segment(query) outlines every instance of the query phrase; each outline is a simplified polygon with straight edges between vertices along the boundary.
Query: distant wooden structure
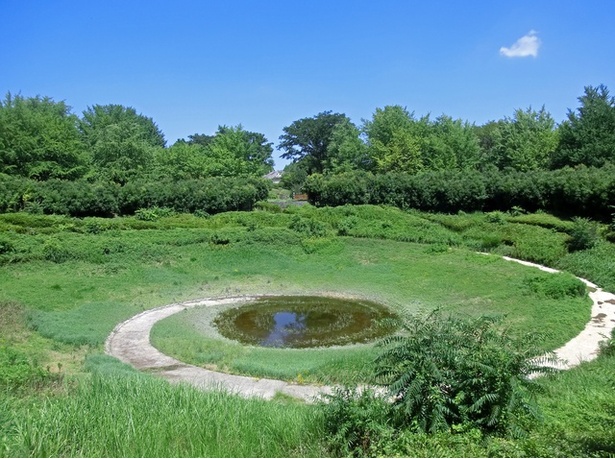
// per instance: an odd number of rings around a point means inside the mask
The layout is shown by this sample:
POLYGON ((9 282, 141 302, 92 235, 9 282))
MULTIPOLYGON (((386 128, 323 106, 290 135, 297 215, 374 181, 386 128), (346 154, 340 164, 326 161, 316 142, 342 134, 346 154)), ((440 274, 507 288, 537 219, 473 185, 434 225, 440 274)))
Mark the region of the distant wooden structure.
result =
POLYGON ((308 199, 308 195, 306 194, 295 193, 294 195, 293 193, 293 199, 296 201, 307 201, 308 199))

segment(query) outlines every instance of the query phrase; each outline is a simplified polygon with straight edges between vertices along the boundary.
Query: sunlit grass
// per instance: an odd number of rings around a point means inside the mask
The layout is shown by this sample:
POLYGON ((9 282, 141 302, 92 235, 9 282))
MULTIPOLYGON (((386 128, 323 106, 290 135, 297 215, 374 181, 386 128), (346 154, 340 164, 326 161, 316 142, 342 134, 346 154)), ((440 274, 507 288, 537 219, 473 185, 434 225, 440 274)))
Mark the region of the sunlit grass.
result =
POLYGON ((174 387, 163 381, 148 376, 114 373, 106 376, 95 374, 91 380, 84 380, 68 395, 43 400, 38 404, 26 408, 12 407, 15 420, 5 433, 3 441, 10 455, 52 457, 281 457, 297 456, 318 457, 324 455, 318 413, 314 406, 255 399, 244 399, 218 391, 204 392, 186 386, 174 387))
MULTIPOLYGON (((518 332, 535 331, 548 333, 544 346, 553 349, 577 334, 589 319, 589 299, 576 296, 557 297, 557 291, 570 291, 566 282, 552 286, 553 275, 505 261, 495 255, 477 255, 478 250, 521 257, 567 269, 613 291, 613 245, 603 241, 592 249, 566 254, 568 222, 544 215, 518 217, 480 214, 434 215, 370 206, 317 209, 307 206, 283 212, 226 213, 206 218, 183 214, 148 223, 134 218, 108 219, 76 219, 18 214, 0 215, 3 249, 0 255, 0 308, 11 303, 19 314, 0 315, 1 343, 33 357, 32 361, 65 375, 66 388, 43 394, 33 388, 25 397, 0 393, 0 456, 327 456, 322 447, 319 414, 311 407, 277 397, 275 402, 245 400, 215 392, 203 393, 135 373, 110 357, 89 357, 84 368, 84 355, 101 353, 104 340, 119 322, 152 307, 194 299, 261 294, 346 294, 380 302, 396 310, 425 311, 438 308, 475 315, 488 314, 507 315, 503 323, 518 332), (297 218, 318 221, 316 225, 297 224, 297 218), (322 235, 309 234, 315 227, 322 235)), ((431 440, 411 437, 423 455, 605 455, 614 453, 609 430, 613 423, 612 359, 599 359, 546 382, 552 389, 539 400, 545 411, 545 426, 524 442, 479 443, 471 435, 431 440)), ((322 350, 267 349, 242 346, 202 334, 184 314, 171 317, 155 326, 153 341, 166 352, 201 365, 213 365, 230 371, 311 383, 370 381, 371 362, 378 351, 371 345, 322 350)))

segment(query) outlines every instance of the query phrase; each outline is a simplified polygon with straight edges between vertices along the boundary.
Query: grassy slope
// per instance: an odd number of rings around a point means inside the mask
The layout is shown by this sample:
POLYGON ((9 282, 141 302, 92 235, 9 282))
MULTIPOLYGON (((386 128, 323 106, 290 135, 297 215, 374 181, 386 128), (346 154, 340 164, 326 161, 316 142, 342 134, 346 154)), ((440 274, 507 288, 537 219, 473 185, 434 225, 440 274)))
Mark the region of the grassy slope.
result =
MULTIPOLYGON (((525 283, 529 278, 549 278, 547 274, 496 258, 475 254, 464 249, 453 249, 442 252, 434 252, 420 244, 383 241, 346 239, 334 250, 292 257, 296 272, 288 274, 275 268, 278 263, 286 266, 287 253, 267 254, 262 258, 277 260, 275 264, 270 262, 267 271, 272 280, 261 293, 276 292, 313 293, 332 292, 367 297, 409 312, 428 311, 438 307, 468 314, 505 314, 509 317, 507 322, 521 332, 534 331, 550 331, 546 346, 553 348, 573 337, 589 318, 588 300, 580 298, 550 298, 532 292, 525 283)), ((157 347, 184 360, 199 364, 218 364, 235 372, 293 380, 298 378, 321 382, 341 382, 336 375, 345 380, 351 375, 367 377, 365 371, 376 353, 370 345, 342 350, 291 350, 250 348, 199 334, 199 320, 211 320, 211 314, 196 310, 185 312, 156 324, 152 337, 157 347)), ((245 271, 248 265, 258 265, 250 255, 245 255, 234 270, 245 271)))
MULTIPOLYGON (((151 223, 128 219, 107 220, 34 217, 27 215, 0 215, 1 243, 0 308, 16 302, 26 307, 36 331, 25 328, 20 318, 4 325, 18 333, 3 336, 0 345, 15 346, 53 369, 78 373, 85 353, 100 350, 101 343, 116 323, 144 309, 190 298, 269 292, 310 292, 343 291, 376 299, 395 307, 405 305, 415 307, 454 306, 468 312, 511 312, 510 322, 523 331, 539 323, 554 330, 552 346, 575 334, 588 317, 587 301, 563 302, 528 292, 526 280, 542 274, 490 257, 475 255, 470 250, 488 250, 562 266, 610 288, 613 245, 603 244, 592 250, 566 256, 566 234, 541 226, 542 215, 529 225, 506 219, 490 219, 479 214, 452 216, 424 215, 366 206, 331 209, 296 208, 284 214, 259 213, 229 213, 206 219, 183 215, 151 223), (307 220, 319 222, 315 229, 301 224, 307 220), (338 232, 359 238, 335 238, 338 232)), ((180 394, 161 381, 134 382, 131 372, 120 373, 105 359, 89 358, 90 366, 102 374, 91 381, 87 374, 77 390, 66 387, 67 395, 53 396, 47 401, 35 392, 25 398, 4 391, 0 397, 0 433, 5 449, 0 448, 1 455, 224 455, 215 443, 229 443, 228 456, 260 455, 321 455, 317 440, 313 450, 307 446, 318 436, 318 423, 309 407, 291 405, 297 430, 289 433, 283 426, 290 421, 282 415, 289 405, 254 403, 258 408, 248 408, 251 402, 189 392, 180 394), (184 408, 194 403, 203 404, 199 412, 206 424, 220 426, 197 447, 179 434, 167 419, 179 425, 192 418, 184 408), (104 411, 112 394, 123 394, 125 406, 135 406, 127 418, 93 425, 87 430, 75 428, 94 419, 75 407, 90 403, 106 420, 114 417, 104 411), (257 433, 235 444, 221 432, 234 430, 257 432, 265 418, 272 420, 262 441, 282 444, 281 449, 258 447, 257 433), (137 411, 138 406, 155 406, 159 414, 143 431, 137 428, 151 410, 137 411), (178 400, 173 407, 160 403, 150 393, 178 400), (221 408, 219 417, 205 404, 212 396, 221 408), (125 384, 135 385, 137 392, 126 391, 125 384), (224 417, 225 407, 237 415, 224 417), (155 431, 159 442, 145 435, 155 431), (64 430, 55 436, 50 434, 61 426, 64 430)), ((533 440, 486 452, 514 454, 515 448, 549 454, 589 454, 591 441, 601 441, 602 427, 586 431, 572 428, 579 416, 555 423, 562 413, 573 409, 592 419, 612 420, 613 414, 599 405, 583 410, 579 387, 593 384, 595 392, 604 398, 603 379, 574 370, 568 376, 581 382, 554 380, 554 390, 544 397, 548 422, 533 440), (557 434, 568 438, 570 445, 557 453, 557 434), (559 397, 565 388, 569 389, 565 400, 559 397)), ((598 361, 600 372, 609 366, 598 361)))

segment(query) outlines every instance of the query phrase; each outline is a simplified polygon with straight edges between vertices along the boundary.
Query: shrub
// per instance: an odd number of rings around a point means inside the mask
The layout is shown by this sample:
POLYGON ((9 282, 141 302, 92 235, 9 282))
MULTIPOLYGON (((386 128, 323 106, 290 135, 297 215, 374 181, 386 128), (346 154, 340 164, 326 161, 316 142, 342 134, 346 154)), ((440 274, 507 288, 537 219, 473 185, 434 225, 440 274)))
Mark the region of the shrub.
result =
POLYGON ((254 205, 255 209, 265 211, 276 213, 281 213, 282 211, 280 205, 273 203, 272 203, 265 201, 259 201, 254 205))
POLYGON ((292 218, 288 228, 308 237, 323 237, 327 236, 328 232, 327 228, 325 224, 321 222, 311 218, 306 218, 299 215, 294 215, 292 218))
POLYGON ((596 223, 586 218, 577 217, 573 219, 573 223, 570 232, 570 239, 568 243, 568 247, 571 252, 589 249, 595 246, 599 240, 598 227, 596 223))
POLYGON ((172 209, 166 207, 162 207, 153 206, 155 207, 144 209, 138 209, 135 213, 135 218, 139 220, 146 221, 156 221, 163 217, 173 216, 174 212, 172 209))
POLYGON ((540 387, 536 381, 527 377, 531 374, 553 371, 539 365, 543 360, 529 359, 544 353, 538 346, 538 336, 532 335, 515 338, 498 328, 496 319, 487 317, 473 318, 446 316, 437 310, 425 317, 412 316, 405 324, 406 334, 392 336, 383 340, 384 351, 376 360, 376 377, 390 390, 397 416, 405 418, 405 423, 417 430, 429 433, 454 430, 462 426, 479 429, 483 432, 521 434, 527 421, 537 418, 537 408, 533 402, 533 395, 540 387))
POLYGON ((42 249, 43 253, 43 258, 48 261, 55 263, 62 263, 72 258, 71 252, 65 247, 64 247, 60 241, 54 238, 50 238, 44 242, 42 249))
POLYGON ((597 220, 610 221, 612 210, 608 204, 615 201, 615 166, 607 166, 600 168, 581 168, 550 171, 513 172, 490 171, 482 173, 478 171, 429 171, 413 175, 400 173, 373 174, 360 171, 327 176, 316 174, 308 177, 304 187, 311 203, 317 206, 338 206, 346 204, 385 204, 404 209, 415 209, 431 212, 455 213, 459 211, 512 211, 516 214, 541 210, 568 217, 577 216, 590 217, 597 220))
POLYGON ((15 251, 15 247, 12 241, 8 240, 3 237, 1 238, 0 239, 0 255, 7 254, 15 251))
POLYGON ((334 394, 326 397, 325 402, 321 404, 324 416, 325 429, 328 434, 327 443, 333 454, 339 457, 373 457, 378 444, 385 438, 390 438, 394 432, 394 425, 392 405, 387 400, 368 389, 360 391, 356 389, 342 388, 336 390, 334 394))
POLYGON ((37 366, 35 362, 25 353, 11 346, 0 345, 0 391, 7 390, 10 392, 22 392, 30 388, 35 388, 40 386, 46 381, 54 379, 50 373, 37 366))
POLYGON ((356 227, 360 220, 355 216, 349 216, 344 218, 338 223, 337 227, 337 231, 339 236, 346 236, 350 235, 352 229, 356 227))
POLYGON ((540 276, 533 276, 526 279, 525 283, 532 292, 554 299, 560 299, 570 297, 584 297, 587 292, 586 285, 579 279, 567 273, 555 273, 553 274, 547 274, 540 276))

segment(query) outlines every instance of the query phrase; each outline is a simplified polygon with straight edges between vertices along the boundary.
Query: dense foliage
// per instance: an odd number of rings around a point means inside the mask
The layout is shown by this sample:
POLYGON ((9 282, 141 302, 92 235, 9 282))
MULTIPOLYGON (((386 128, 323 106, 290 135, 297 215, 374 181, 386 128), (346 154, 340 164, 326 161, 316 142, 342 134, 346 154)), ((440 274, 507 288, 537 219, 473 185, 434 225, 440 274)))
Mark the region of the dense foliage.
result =
POLYGON ((531 399, 538 386, 537 381, 528 377, 548 371, 543 362, 534 358, 541 353, 539 336, 533 335, 515 337, 496 327, 497 320, 489 317, 469 318, 447 315, 435 311, 425 317, 413 316, 406 324, 406 335, 393 336, 384 340, 385 349, 376 361, 377 374, 394 398, 393 408, 403 423, 424 432, 451 431, 455 428, 477 428, 486 432, 510 432, 514 434, 523 430, 523 424, 537 415, 531 399))
MULTIPOLYGON (((568 112, 568 118, 558 126, 546 109, 516 109, 512 116, 478 126, 444 115, 419 117, 398 104, 376 109, 372 117, 355 126, 345 114, 328 111, 297 120, 285 127, 278 146, 283 158, 292 160, 285 170, 281 185, 295 193, 307 193, 312 204, 323 206, 350 204, 389 204, 402 208, 441 212, 510 210, 517 207, 529 211, 543 210, 565 216, 610 221, 615 191, 612 164, 615 158, 615 100, 604 85, 586 87, 577 110, 568 112)), ((90 106, 78 118, 65 103, 45 97, 26 97, 9 95, 0 104, 0 173, 19 179, 0 178, 0 211, 27 210, 76 215, 114 215, 133 211, 136 205, 157 205, 183 211, 210 209, 244 209, 253 207, 235 191, 227 193, 225 181, 214 200, 210 185, 193 182, 218 177, 246 177, 245 195, 255 179, 273 170, 273 145, 262 134, 237 127, 220 126, 212 135, 195 133, 167 147, 164 135, 152 118, 139 113, 133 108, 115 104, 90 106), (149 195, 138 199, 118 197, 140 188, 149 195), (160 183, 161 192, 147 191, 149 184, 160 183), (42 187, 22 179, 52 183, 42 187), (42 188, 57 197, 42 197, 42 188), (190 199, 184 195, 190 190, 199 196, 190 199), (70 204, 64 203, 66 194, 71 194, 70 204), (57 181, 75 181, 71 185, 57 181)))
POLYGON ((168 208, 178 212, 190 212, 215 213, 236 210, 251 210, 257 202, 266 198, 268 193, 268 185, 264 180, 254 177, 213 177, 198 179, 173 180, 172 177, 155 180, 146 177, 132 180, 123 186, 110 181, 64 180, 49 180, 42 182, 0 174, 0 212, 11 212, 26 211, 34 213, 59 214, 82 217, 89 216, 108 217, 116 215, 132 215, 139 209, 153 207, 168 208))
POLYGON ((606 221, 611 221, 615 199, 615 167, 611 165, 600 168, 586 167, 568 168, 551 171, 541 170, 528 172, 472 171, 435 171, 412 174, 395 173, 377 174, 359 171, 332 175, 313 174, 306 181, 304 187, 312 203, 318 206, 337 206, 347 204, 388 204, 404 209, 417 209, 431 212, 506 211, 517 208, 532 212, 541 210, 569 217, 577 216, 606 221))
MULTIPOLYGON (((260 177, 273 169, 272 145, 262 134, 245 130, 241 125, 234 127, 220 126, 214 135, 194 134, 186 140, 181 139, 168 148, 163 134, 153 119, 137 112, 134 108, 115 104, 89 106, 79 119, 64 102, 55 102, 51 98, 14 96, 9 93, 0 104, 0 173, 40 181, 57 179, 68 180, 84 179, 90 182, 109 182, 122 185, 135 181, 184 180, 218 177, 260 177)), ((90 212, 84 208, 82 214, 90 212)))
POLYGON ((15 175, 40 180, 55 178, 66 179, 75 179, 83 176, 87 170, 87 161, 86 150, 80 138, 77 128, 78 118, 70 113, 70 108, 63 102, 55 102, 47 97, 25 98, 19 95, 14 96, 9 93, 4 101, 0 101, 0 173, 15 175))

